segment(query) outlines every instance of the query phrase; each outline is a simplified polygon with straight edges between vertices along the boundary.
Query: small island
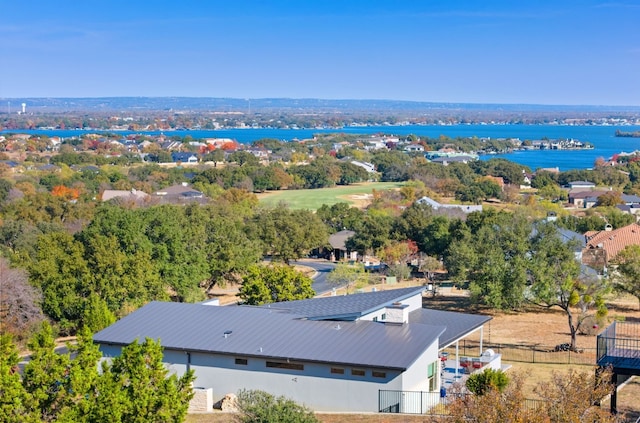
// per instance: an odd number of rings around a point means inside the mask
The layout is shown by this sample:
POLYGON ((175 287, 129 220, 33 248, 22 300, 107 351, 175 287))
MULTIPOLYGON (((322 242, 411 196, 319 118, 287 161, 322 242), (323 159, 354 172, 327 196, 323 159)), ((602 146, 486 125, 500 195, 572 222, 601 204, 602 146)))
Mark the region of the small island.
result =
POLYGON ((640 131, 629 132, 619 131, 621 130, 616 130, 615 135, 615 137, 625 137, 640 138, 640 131))

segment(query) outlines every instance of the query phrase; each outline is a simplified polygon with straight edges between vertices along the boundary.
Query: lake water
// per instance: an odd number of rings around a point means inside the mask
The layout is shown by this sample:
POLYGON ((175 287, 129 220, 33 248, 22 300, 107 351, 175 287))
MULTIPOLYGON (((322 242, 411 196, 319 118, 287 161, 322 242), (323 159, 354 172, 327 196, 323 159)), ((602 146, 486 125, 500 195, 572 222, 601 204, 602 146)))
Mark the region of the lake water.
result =
MULTIPOLYGON (((205 138, 230 138, 242 143, 251 143, 259 139, 270 138, 286 141, 291 141, 311 138, 314 134, 327 133, 341 133, 370 135, 381 134, 405 136, 411 134, 433 138, 443 135, 453 138, 461 137, 514 138, 522 140, 536 140, 544 138, 554 139, 563 138, 575 139, 593 144, 595 148, 591 150, 524 151, 501 155, 481 156, 483 160, 498 157, 502 157, 529 167, 533 170, 538 168, 557 167, 563 170, 591 168, 597 158, 602 157, 606 159, 618 153, 640 150, 640 138, 614 137, 616 129, 627 132, 640 131, 640 126, 514 125, 407 125, 405 126, 382 126, 350 127, 338 129, 274 129, 266 128, 252 129, 184 130, 163 132, 169 136, 190 136, 195 140, 205 138)), ((33 130, 29 131, 4 131, 0 133, 16 132, 66 137, 77 136, 85 133, 108 132, 112 131, 49 130, 33 130)), ((160 131, 147 132, 117 131, 124 136, 135 133, 158 135, 160 131)))

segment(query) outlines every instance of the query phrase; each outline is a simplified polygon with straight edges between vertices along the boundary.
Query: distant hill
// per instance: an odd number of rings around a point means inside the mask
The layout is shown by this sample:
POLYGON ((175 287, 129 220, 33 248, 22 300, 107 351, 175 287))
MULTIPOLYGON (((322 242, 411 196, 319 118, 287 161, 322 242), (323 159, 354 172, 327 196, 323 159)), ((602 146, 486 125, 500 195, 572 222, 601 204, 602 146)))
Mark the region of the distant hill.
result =
POLYGON ((17 111, 23 102, 29 111, 47 112, 82 111, 145 111, 155 110, 232 112, 255 113, 281 111, 289 113, 295 112, 300 113, 308 112, 325 113, 390 112, 409 112, 413 113, 443 111, 516 113, 521 112, 537 113, 560 112, 598 113, 609 112, 640 112, 640 106, 572 106, 517 104, 486 104, 425 102, 386 100, 339 100, 272 98, 249 99, 202 97, 101 97, 97 98, 5 98, 0 100, 7 108, 2 108, 4 113, 10 108, 17 111))

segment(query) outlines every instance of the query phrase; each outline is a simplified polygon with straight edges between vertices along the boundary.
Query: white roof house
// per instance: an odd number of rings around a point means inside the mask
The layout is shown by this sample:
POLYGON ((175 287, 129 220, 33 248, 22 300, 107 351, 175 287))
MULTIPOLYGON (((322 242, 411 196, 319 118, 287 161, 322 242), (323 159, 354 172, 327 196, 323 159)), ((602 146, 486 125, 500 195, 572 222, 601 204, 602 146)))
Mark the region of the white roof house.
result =
POLYGON ((417 203, 426 204, 432 207, 433 210, 446 209, 457 209, 462 211, 467 214, 474 212, 482 212, 482 205, 471 205, 449 204, 444 204, 440 203, 434 200, 429 197, 425 196, 416 201, 417 203))
POLYGON ((102 192, 101 198, 103 202, 109 201, 117 198, 124 201, 141 202, 149 198, 149 194, 135 189, 127 190, 111 190, 107 189, 102 192))
POLYGON ((568 187, 571 189, 582 188, 593 188, 597 185, 595 183, 588 181, 572 181, 568 183, 568 187))
POLYGON ((492 317, 422 309, 423 286, 400 289, 277 303, 259 307, 247 306, 215 306, 200 304, 153 302, 148 304, 94 335, 94 342, 98 343, 105 359, 119 355, 122 347, 143 338, 159 339, 164 349, 164 364, 173 372, 179 375, 190 369, 194 370, 196 378, 194 386, 212 389, 214 401, 243 389, 257 389, 288 397, 317 411, 342 412, 376 412, 381 411, 424 412, 438 403, 442 365, 439 351, 482 327, 492 317), (404 403, 400 396, 383 397, 382 392, 410 392, 419 392, 431 399, 421 405, 404 403))
POLYGON ((364 162, 353 160, 350 163, 354 165, 358 166, 364 169, 369 173, 374 173, 376 172, 374 164, 368 162, 364 162))

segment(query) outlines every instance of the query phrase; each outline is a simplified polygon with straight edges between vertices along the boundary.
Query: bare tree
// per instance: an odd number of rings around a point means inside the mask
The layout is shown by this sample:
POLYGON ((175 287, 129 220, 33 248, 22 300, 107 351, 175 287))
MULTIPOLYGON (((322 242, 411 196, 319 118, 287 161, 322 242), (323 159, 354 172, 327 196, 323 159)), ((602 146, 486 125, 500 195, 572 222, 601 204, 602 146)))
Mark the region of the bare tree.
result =
POLYGON ((37 323, 41 322, 44 318, 39 305, 41 293, 29 283, 27 273, 23 269, 11 268, 6 258, 0 258, 0 333, 11 333, 18 339, 23 339, 29 336, 31 328, 37 323))
POLYGON ((529 374, 516 373, 511 375, 511 381, 502 392, 492 387, 481 395, 466 394, 459 385, 449 393, 455 399, 451 404, 448 422, 459 423, 488 423, 499 422, 520 423, 524 422, 533 423, 595 422, 604 423, 614 423, 618 421, 607 408, 598 406, 599 402, 612 392, 611 374, 607 369, 596 377, 594 371, 576 371, 571 369, 566 372, 555 372, 551 381, 537 383, 533 389, 539 401, 533 402, 525 397, 524 383, 529 374))

